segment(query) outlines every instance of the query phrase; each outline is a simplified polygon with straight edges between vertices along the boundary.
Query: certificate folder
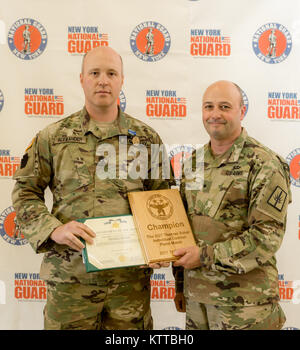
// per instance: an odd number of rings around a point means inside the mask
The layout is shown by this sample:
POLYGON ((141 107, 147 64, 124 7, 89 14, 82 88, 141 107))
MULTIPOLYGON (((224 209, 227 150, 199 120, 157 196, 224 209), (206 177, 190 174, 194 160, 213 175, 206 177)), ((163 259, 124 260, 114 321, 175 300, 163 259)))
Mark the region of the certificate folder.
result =
POLYGON ((103 217, 82 219, 78 220, 86 225, 94 231, 96 236, 92 245, 87 243, 83 240, 85 247, 82 252, 87 273, 102 270, 125 267, 144 265, 146 264, 142 250, 139 241, 133 220, 132 215, 122 215, 120 216, 103 217))
POLYGON ((177 258, 173 255, 173 251, 179 248, 192 246, 196 245, 192 231, 179 193, 178 189, 161 190, 136 192, 129 192, 128 197, 132 212, 132 215, 125 215, 82 219, 78 220, 92 229, 97 234, 92 245, 85 243, 85 247, 83 250, 83 258, 87 272, 124 267, 147 265, 151 263, 166 261, 175 261, 177 258))
POLYGON ((136 228, 145 257, 146 263, 153 263, 163 261, 174 261, 178 258, 173 255, 174 250, 185 247, 194 246, 196 245, 194 238, 179 191, 175 189, 134 192, 129 192, 128 197, 132 212, 136 228))

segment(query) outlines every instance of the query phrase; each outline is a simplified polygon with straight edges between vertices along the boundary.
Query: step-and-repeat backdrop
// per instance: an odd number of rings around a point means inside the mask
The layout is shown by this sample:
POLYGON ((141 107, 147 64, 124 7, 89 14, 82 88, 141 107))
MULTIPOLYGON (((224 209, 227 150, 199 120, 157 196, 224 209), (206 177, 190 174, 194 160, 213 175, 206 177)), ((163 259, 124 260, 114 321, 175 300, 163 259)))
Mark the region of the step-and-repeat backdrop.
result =
MULTIPOLYGON (((47 125, 57 121, 82 108, 84 100, 79 78, 83 54, 95 46, 111 46, 121 54, 124 62, 125 82, 120 95, 120 105, 122 109, 156 129, 167 145, 171 161, 175 164, 192 152, 195 144, 203 144, 209 140, 201 122, 201 98, 206 87, 214 81, 222 79, 234 81, 242 88, 247 111, 243 124, 249 134, 280 154, 289 163, 292 185, 293 203, 289 206, 287 230, 283 243, 277 255, 281 304, 288 317, 284 329, 300 329, 300 143, 300 94, 299 75, 300 39, 300 2, 296 0, 163 0, 113 0, 109 1, 101 0, 26 0, 1 0, 0 13, 0 227, 0 329, 43 329, 42 311, 46 300, 46 286, 38 275, 42 256, 35 254, 15 223, 15 212, 11 202, 11 193, 14 183, 12 179, 27 146, 38 131, 47 125)), ((173 301, 175 291, 171 268, 155 271, 151 278, 152 290, 152 307, 155 329, 184 329, 185 315, 176 312, 173 301)), ((47 191, 46 202, 51 208, 51 194, 47 191)))

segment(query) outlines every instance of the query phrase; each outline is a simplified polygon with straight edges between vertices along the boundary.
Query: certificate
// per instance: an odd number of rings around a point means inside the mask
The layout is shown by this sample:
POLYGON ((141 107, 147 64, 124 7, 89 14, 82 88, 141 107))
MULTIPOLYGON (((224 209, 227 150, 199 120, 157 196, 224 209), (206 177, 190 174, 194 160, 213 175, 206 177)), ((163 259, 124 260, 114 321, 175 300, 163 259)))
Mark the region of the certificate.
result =
POLYGON ((86 225, 95 232, 96 236, 92 245, 85 242, 85 247, 83 250, 83 257, 87 272, 116 268, 144 265, 146 264, 134 223, 132 215, 123 215, 117 216, 84 219, 78 220, 86 225))

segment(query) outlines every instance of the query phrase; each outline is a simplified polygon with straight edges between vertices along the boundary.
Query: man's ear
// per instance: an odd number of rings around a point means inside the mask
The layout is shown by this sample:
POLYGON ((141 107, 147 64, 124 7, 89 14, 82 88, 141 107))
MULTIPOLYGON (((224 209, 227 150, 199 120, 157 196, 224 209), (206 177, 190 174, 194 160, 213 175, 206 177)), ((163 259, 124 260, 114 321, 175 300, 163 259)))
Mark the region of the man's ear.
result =
POLYGON ((241 115, 240 120, 242 121, 245 115, 246 111, 246 107, 244 104, 241 108, 241 115))

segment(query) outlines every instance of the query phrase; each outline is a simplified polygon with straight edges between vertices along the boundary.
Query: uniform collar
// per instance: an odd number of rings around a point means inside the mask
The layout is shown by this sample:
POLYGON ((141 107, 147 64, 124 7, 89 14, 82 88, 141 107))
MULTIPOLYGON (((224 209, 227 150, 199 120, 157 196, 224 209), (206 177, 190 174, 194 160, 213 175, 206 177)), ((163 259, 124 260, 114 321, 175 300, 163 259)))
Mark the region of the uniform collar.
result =
POLYGON ((85 105, 80 113, 80 117, 82 126, 83 134, 86 135, 89 133, 91 133, 98 138, 103 140, 104 139, 113 137, 119 135, 128 135, 128 126, 127 119, 125 115, 118 106, 118 114, 117 118, 114 123, 112 123, 111 127, 103 129, 99 128, 97 124, 89 115, 87 111, 85 105))
POLYGON ((243 127, 240 135, 235 141, 233 145, 222 155, 216 158, 212 155, 211 147, 209 143, 204 146, 204 155, 205 163, 207 167, 218 167, 222 165, 223 164, 230 163, 234 163, 238 161, 248 135, 245 129, 243 127))

